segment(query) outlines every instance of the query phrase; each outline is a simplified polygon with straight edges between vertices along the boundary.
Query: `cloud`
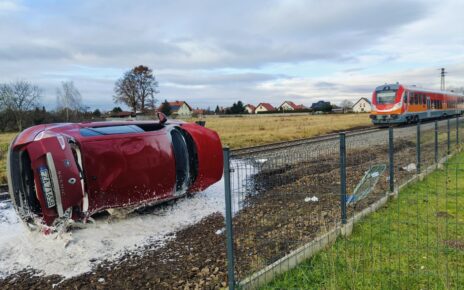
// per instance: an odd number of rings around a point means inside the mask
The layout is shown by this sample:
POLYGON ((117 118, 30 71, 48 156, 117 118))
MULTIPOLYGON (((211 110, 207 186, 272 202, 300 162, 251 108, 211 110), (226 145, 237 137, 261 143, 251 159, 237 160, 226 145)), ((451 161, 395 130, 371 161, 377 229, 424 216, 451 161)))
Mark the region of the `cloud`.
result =
POLYGON ((369 93, 372 87, 389 79, 402 81, 408 77, 429 86, 437 84, 427 74, 434 75, 435 69, 445 65, 450 68, 450 81, 458 83, 464 74, 459 68, 451 74, 451 66, 458 68, 464 58, 464 45, 463 26, 457 21, 464 6, 460 1, 415 0, 347 1, 337 0, 331 1, 275 0, 264 3, 258 0, 221 2, 212 0, 192 1, 138 1, 136 5, 130 1, 117 0, 109 2, 101 0, 20 2, 0 0, 0 33, 2 40, 0 47, 0 83, 24 78, 45 87, 47 103, 53 104, 55 87, 63 80, 73 80, 90 106, 111 108, 114 82, 127 70, 140 63, 152 67, 160 83, 160 99, 185 98, 197 106, 216 104, 226 105, 238 99, 253 103, 263 101, 280 103, 283 99, 292 98, 307 104, 317 98, 352 98, 369 93))
POLYGON ((9 13, 19 11, 25 8, 17 1, 2 0, 1 2, 0 0, 0 14, 3 13, 9 13))
POLYGON ((106 65, 116 62, 121 65, 142 61, 154 63, 159 68, 182 68, 261 67, 269 63, 294 62, 322 59, 340 60, 347 57, 353 49, 358 49, 375 42, 391 30, 421 17, 424 11, 423 5, 408 1, 394 1, 356 2, 337 1, 329 3, 317 1, 272 1, 264 8, 261 1, 239 2, 218 5, 215 1, 204 1, 200 4, 187 1, 178 1, 171 3, 144 1, 131 5, 124 1, 116 1, 109 5, 107 1, 86 1, 78 2, 64 1, 64 3, 31 9, 24 17, 40 18, 39 22, 26 21, 7 28, 11 37, 5 43, 12 54, 17 51, 15 59, 35 57, 41 59, 41 54, 26 54, 16 48, 27 46, 31 51, 45 48, 37 40, 52 42, 66 52, 69 59, 90 65, 106 65), (39 12, 50 17, 37 17, 39 12))

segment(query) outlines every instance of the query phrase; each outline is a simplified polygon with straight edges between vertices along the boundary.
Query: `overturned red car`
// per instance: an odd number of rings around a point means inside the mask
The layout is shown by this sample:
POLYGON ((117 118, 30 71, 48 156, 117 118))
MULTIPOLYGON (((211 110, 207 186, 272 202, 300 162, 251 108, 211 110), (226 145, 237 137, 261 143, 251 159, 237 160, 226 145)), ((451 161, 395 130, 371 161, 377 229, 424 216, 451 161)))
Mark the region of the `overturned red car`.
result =
POLYGON ((221 179, 223 168, 222 145, 216 132, 196 124, 167 120, 163 116, 160 121, 143 121, 68 123, 38 125, 26 129, 15 138, 9 149, 7 166, 8 171, 9 193, 17 211, 23 220, 31 226, 41 223, 50 227, 64 219, 85 222, 91 215, 102 210, 125 207, 135 207, 162 202, 204 189, 221 179))

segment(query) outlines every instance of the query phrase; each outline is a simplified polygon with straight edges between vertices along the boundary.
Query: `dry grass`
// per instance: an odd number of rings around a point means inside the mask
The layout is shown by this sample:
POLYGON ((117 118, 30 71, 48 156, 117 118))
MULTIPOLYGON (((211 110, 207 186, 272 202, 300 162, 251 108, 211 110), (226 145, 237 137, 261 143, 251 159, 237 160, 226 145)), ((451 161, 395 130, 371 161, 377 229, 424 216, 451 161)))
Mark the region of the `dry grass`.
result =
POLYGON ((0 184, 2 184, 7 183, 6 174, 6 161, 7 157, 8 147, 10 143, 17 134, 18 133, 0 133, 0 184))
MULTIPOLYGON (((362 127, 373 126, 367 114, 331 114, 329 115, 313 115, 291 116, 265 116, 243 117, 205 118, 206 123, 206 127, 217 131, 221 138, 223 145, 227 145, 231 148, 241 148, 275 142, 291 140, 321 135, 340 130, 358 127, 362 127)), ((199 119, 191 119, 187 121, 195 121, 199 119)))

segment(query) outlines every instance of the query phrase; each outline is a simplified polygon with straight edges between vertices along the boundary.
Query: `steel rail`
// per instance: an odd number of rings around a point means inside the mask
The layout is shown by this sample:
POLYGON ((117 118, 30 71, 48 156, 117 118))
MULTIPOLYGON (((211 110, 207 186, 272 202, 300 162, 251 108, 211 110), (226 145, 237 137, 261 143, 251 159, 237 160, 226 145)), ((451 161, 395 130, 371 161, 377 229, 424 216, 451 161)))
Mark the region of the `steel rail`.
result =
MULTIPOLYGON (((250 154, 257 153, 265 151, 270 151, 282 149, 313 143, 321 142, 338 138, 340 132, 336 132, 325 135, 306 138, 281 142, 272 143, 237 149, 230 150, 233 157, 242 156, 250 154)), ((353 130, 344 131, 347 136, 354 136, 363 134, 376 132, 387 129, 381 128, 376 127, 372 128, 353 130)))

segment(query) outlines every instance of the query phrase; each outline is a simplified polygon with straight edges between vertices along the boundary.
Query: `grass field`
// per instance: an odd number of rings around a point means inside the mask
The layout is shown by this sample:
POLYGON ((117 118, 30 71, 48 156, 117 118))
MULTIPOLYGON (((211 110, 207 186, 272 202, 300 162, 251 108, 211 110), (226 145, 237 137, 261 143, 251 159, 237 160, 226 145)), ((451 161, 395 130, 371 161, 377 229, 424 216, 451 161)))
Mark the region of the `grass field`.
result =
MULTIPOLYGON (((205 118, 206 123, 206 127, 217 131, 221 138, 223 145, 227 145, 231 148, 239 148, 275 142, 292 140, 326 134, 335 131, 358 127, 362 127, 373 126, 367 114, 331 114, 329 115, 314 115, 292 116, 267 116, 216 118, 205 118)), ((199 119, 194 119, 188 121, 195 121, 199 119)))
POLYGON ((391 201, 382 209, 372 214, 355 226, 353 233, 349 238, 339 238, 335 244, 294 269, 280 276, 263 289, 458 289, 464 285, 464 153, 460 153, 457 157, 451 159, 443 169, 435 171, 422 181, 410 185, 400 192, 398 198, 391 201))
POLYGON ((18 133, 4 133, 0 134, 0 184, 4 184, 7 183, 6 174, 6 161, 7 157, 8 147, 10 143, 16 135, 18 133))

